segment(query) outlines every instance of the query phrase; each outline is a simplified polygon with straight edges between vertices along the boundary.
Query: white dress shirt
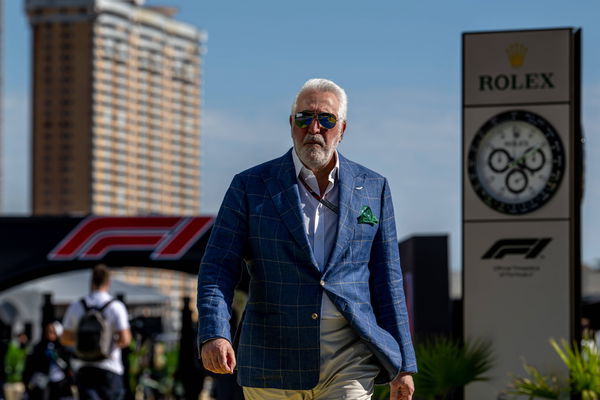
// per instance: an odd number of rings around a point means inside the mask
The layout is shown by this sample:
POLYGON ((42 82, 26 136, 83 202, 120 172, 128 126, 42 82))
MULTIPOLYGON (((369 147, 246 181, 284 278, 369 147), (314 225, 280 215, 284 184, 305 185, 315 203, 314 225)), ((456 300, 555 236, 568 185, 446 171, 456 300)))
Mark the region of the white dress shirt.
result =
MULTIPOLYGON (((295 149, 292 152, 296 175, 298 179, 298 183, 300 198, 300 205, 305 231, 319 268, 322 272, 335 244, 337 233, 338 215, 313 197, 299 179, 300 175, 307 184, 318 195, 320 191, 316 177, 312 171, 305 167, 297 155, 295 149)), ((329 183, 322 197, 337 206, 339 202, 339 187, 337 183, 339 171, 339 158, 336 151, 334 155, 336 159, 336 164, 329 175, 329 183)), ((328 296, 324 293, 321 308, 321 315, 323 319, 334 319, 343 317, 328 296)))

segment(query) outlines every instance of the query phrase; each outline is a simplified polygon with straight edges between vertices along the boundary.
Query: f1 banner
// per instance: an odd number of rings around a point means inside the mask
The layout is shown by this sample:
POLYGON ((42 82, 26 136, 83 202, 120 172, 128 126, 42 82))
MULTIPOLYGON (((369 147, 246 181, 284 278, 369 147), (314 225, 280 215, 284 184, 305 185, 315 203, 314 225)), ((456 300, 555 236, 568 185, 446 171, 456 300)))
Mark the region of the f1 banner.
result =
POLYGON ((171 269, 196 274, 199 266, 214 218, 210 216, 195 216, 191 217, 167 216, 120 217, 89 216, 85 217, 0 217, 0 290, 7 288, 26 281, 57 273, 87 268, 101 262, 113 267, 126 266, 139 266, 171 269))
POLYGON ((94 217, 87 218, 77 225, 61 243, 49 253, 48 258, 52 260, 97 260, 102 258, 111 251, 138 251, 145 250, 152 251, 150 258, 159 260, 163 259, 168 260, 180 258, 189 248, 206 230, 209 226, 207 217, 128 217, 124 218, 114 217, 94 217))

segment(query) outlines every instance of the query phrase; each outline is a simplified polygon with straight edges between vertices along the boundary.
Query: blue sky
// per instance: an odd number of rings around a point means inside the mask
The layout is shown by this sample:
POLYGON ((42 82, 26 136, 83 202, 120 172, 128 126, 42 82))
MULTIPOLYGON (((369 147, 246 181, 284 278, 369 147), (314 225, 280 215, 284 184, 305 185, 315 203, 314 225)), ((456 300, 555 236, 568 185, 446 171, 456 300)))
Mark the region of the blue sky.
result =
MULTIPOLYGON (((600 208, 594 205, 600 204, 600 23, 600 3, 596 0, 584 0, 573 2, 540 0, 516 1, 411 1, 391 0, 367 2, 348 0, 290 2, 286 1, 163 0, 146 3, 175 6, 180 10, 177 18, 206 30, 209 36, 203 69, 202 194, 202 214, 215 214, 232 175, 257 163, 282 155, 291 145, 288 122, 290 103, 297 89, 309 77, 326 77, 346 88, 349 98, 348 129, 339 149, 344 155, 387 176, 393 193, 399 239, 415 234, 450 233, 450 262, 453 267, 460 267, 460 181, 461 33, 467 31, 559 27, 581 27, 583 31, 583 120, 586 137, 586 190, 583 208, 583 261, 593 265, 600 264, 600 208)), ((4 174, 3 199, 5 213, 27 213, 29 209, 30 63, 30 36, 22 1, 5 0, 3 142, 4 174)))

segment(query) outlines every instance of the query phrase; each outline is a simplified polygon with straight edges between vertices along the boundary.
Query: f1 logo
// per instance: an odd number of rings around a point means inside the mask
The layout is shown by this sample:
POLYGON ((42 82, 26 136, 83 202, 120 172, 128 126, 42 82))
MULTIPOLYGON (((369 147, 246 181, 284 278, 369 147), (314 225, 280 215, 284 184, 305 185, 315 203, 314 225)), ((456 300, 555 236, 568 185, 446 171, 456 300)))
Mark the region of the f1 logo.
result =
POLYGON ((213 217, 103 217, 94 216, 84 219, 48 254, 48 260, 98 260, 104 257, 109 251, 152 251, 150 258, 157 260, 175 260, 180 258, 199 238, 212 224, 213 217))
POLYGON ((536 258, 541 252, 552 240, 551 238, 543 238, 537 239, 533 238, 531 239, 501 239, 494 243, 491 247, 482 257, 482 259, 500 259, 507 255, 525 255, 525 258, 530 259, 536 258))

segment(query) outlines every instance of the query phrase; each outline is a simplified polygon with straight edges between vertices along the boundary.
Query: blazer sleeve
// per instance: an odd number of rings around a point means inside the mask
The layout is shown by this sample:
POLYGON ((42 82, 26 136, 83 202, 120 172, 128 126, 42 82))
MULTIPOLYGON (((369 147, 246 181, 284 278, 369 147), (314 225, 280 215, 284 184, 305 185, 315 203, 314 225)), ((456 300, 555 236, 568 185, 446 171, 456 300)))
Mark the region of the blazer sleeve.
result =
POLYGON ((199 269, 197 295, 198 323, 198 346, 210 339, 217 338, 225 338, 231 342, 230 322, 231 314, 231 308, 234 290, 241 277, 243 259, 247 248, 248 234, 248 218, 246 196, 243 180, 240 175, 236 175, 227 191, 216 219, 199 269))
POLYGON ((393 336, 399 344, 402 357, 402 363, 400 371, 413 373, 417 371, 415 355, 410 332, 409 321, 403 286, 403 280, 400 262, 394 213, 390 190, 386 179, 382 191, 380 225, 373 242, 371 250, 370 264, 373 308, 379 325, 393 336))

